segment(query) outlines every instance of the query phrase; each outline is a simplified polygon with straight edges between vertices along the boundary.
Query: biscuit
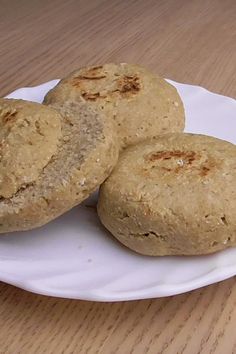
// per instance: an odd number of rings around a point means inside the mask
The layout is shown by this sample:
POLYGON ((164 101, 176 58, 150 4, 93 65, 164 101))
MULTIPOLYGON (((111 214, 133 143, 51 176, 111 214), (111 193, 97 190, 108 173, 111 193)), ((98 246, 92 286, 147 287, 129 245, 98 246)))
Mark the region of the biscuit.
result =
POLYGON ((228 142, 207 136, 181 133, 174 133, 164 135, 128 148, 121 155, 118 163, 111 175, 100 188, 98 208, 98 213, 102 223, 118 240, 131 249, 141 254, 154 256, 177 255, 195 255, 206 254, 221 250, 236 245, 236 146, 228 142))
POLYGON ((143 139, 170 132, 183 132, 185 121, 183 104, 177 90, 163 79, 151 73, 144 68, 136 65, 128 64, 107 64, 99 66, 89 67, 82 68, 71 73, 46 95, 43 103, 50 104, 57 102, 63 103, 69 100, 76 102, 85 102, 101 110, 106 114, 108 118, 114 120, 116 124, 121 146, 122 147, 137 143, 143 139))
POLYGON ((5 99, 0 99, 0 226, 0 232, 5 232, 31 229, 42 225, 55 218, 82 201, 100 185, 109 174, 117 161, 118 155, 118 146, 115 130, 111 123, 101 114, 86 105, 68 102, 62 106, 58 105, 53 108, 34 103, 21 100, 5 99))

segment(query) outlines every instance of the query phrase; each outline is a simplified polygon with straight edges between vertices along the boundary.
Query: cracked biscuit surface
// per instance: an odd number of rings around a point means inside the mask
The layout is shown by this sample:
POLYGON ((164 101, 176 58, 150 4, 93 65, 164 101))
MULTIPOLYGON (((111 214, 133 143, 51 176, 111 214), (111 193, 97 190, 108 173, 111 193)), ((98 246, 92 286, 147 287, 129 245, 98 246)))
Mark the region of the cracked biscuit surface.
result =
POLYGON ((98 213, 102 223, 123 244, 141 254, 154 256, 175 255, 195 255, 212 253, 236 245, 236 146, 230 143, 211 137, 193 134, 174 133, 157 137, 128 148, 121 155, 118 163, 111 175, 103 184, 100 189, 98 208, 98 213))
POLYGON ((124 64, 114 64, 110 63, 105 65, 86 67, 75 71, 59 82, 60 83, 45 96, 44 103, 49 104, 57 102, 62 103, 68 100, 76 102, 85 102, 103 111, 108 118, 115 121, 120 142, 121 148, 134 144, 146 138, 155 136, 162 133, 183 131, 185 121, 183 104, 177 90, 163 79, 151 73, 141 66, 123 63, 124 64))
POLYGON ((35 103, 21 100, 5 99, 0 99, 0 232, 5 232, 31 229, 42 225, 55 218, 79 203, 87 197, 99 186, 110 173, 117 161, 119 148, 114 127, 104 116, 86 105, 68 102, 62 106, 58 104, 53 107, 49 107, 35 103))

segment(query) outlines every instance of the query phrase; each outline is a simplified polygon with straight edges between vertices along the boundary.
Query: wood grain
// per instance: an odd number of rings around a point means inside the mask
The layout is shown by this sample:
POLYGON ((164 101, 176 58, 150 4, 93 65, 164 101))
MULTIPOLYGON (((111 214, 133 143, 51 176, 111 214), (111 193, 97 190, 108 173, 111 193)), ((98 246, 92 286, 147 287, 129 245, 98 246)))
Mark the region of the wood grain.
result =
MULTIPOLYGON (((170 0, 164 1, 146 0, 95 0, 50 0, 0 0, 0 95, 4 95, 19 87, 33 85, 55 78, 59 78, 81 65, 114 61, 134 62, 148 66, 163 76, 182 82, 199 84, 213 91, 236 97, 236 0, 170 0)), ((236 319, 236 283, 235 278, 179 296, 151 300, 117 303, 98 303, 51 298, 35 295, 2 283, 0 287, 0 354, 64 353, 139 354, 147 353, 160 354, 236 353, 235 323, 236 319)))

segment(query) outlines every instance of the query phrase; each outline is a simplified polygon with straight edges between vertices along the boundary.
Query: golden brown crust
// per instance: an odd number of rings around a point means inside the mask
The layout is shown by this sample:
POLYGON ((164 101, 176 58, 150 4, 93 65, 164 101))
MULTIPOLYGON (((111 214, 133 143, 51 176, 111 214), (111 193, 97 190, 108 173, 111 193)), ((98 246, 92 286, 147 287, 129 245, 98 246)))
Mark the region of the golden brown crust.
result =
POLYGON ((0 197, 9 198, 13 196, 19 189, 30 183, 33 183, 38 177, 42 170, 50 160, 52 156, 56 153, 61 135, 61 118, 58 112, 49 109, 41 105, 30 102, 18 100, 12 100, 0 99, 0 197))
POLYGON ((217 166, 217 161, 213 157, 205 159, 203 163, 198 163, 201 159, 202 156, 201 153, 193 151, 185 151, 175 150, 171 151, 168 150, 164 151, 153 152, 147 156, 145 156, 145 161, 151 162, 158 161, 160 164, 160 168, 167 172, 174 173, 185 173, 187 168, 192 171, 195 170, 202 177, 206 176, 213 169, 217 166), (173 167, 173 163, 168 167, 164 162, 170 160, 175 163, 173 167))
POLYGON ((199 135, 175 133, 164 135, 150 141, 146 141, 130 148, 123 152, 116 167, 111 175, 101 187, 98 206, 98 213, 103 224, 115 237, 127 246, 140 253, 148 255, 193 255, 210 253, 236 245, 236 171, 235 167, 236 155, 236 148, 233 144, 211 137, 199 135))
MULTIPOLYGON (((61 128, 61 135, 57 150, 45 167, 42 169, 36 180, 20 189, 10 198, 0 198, 0 232, 6 232, 31 229, 43 225, 71 208, 83 200, 99 186, 110 173, 117 161, 118 155, 118 144, 116 140, 116 134, 112 122, 108 122, 104 116, 83 104, 77 104, 73 102, 68 102, 62 106, 57 104, 53 107, 42 106, 41 109, 47 111, 49 115, 57 114, 60 118, 61 128)), ((12 105, 17 104, 17 101, 11 100, 12 105)), ((33 103, 34 108, 40 106, 33 103)), ((27 105, 26 101, 20 103, 27 105)))
POLYGON ((85 101, 95 107, 102 110, 106 114, 108 118, 116 122, 118 134, 122 147, 136 143, 146 138, 170 131, 182 131, 184 128, 184 108, 176 89, 164 80, 152 74, 140 66, 127 64, 106 64, 101 66, 82 68, 73 72, 64 79, 52 90, 45 96, 45 103, 65 102, 69 100, 77 102, 81 102, 85 101))

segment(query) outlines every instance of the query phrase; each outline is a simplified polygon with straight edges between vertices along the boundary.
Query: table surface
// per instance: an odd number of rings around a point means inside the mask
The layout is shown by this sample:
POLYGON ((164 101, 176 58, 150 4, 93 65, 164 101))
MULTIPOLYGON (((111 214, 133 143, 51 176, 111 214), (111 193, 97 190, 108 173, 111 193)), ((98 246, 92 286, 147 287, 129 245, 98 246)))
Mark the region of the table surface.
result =
MULTIPOLYGON (((50 0, 0 0, 0 96, 5 95, 18 87, 35 85, 51 79, 63 77, 67 73, 82 65, 109 62, 133 62, 145 65, 162 76, 181 82, 201 85, 213 91, 234 97, 236 96, 236 0, 146 0, 95 0, 50 0)), ((35 295, 5 284, 0 283, 0 353, 22 353, 27 354, 40 353, 120 353, 125 354, 154 353, 186 353, 190 354, 205 353, 236 353, 235 323, 236 319, 236 282, 233 278, 226 281, 178 296, 159 299, 118 303, 101 303, 60 299, 35 295)))

